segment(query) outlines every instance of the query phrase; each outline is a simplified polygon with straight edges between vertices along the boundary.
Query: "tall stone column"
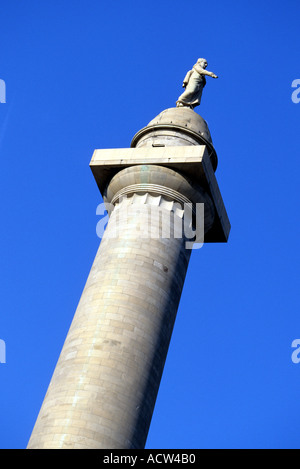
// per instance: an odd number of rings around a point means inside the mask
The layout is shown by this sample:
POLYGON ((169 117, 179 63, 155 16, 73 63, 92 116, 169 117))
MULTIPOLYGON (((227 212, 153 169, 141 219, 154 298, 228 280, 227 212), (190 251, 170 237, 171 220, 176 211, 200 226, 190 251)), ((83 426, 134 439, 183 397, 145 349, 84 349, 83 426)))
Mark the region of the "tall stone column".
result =
MULTIPOLYGON (((131 149, 103 150, 93 156, 91 167, 110 213, 107 226, 42 406, 27 448, 122 448, 144 448, 174 324, 191 252, 187 247, 187 237, 183 227, 188 205, 204 204, 204 235, 213 240, 226 241, 229 231, 229 226, 216 183, 212 164, 213 148, 208 142, 196 140, 193 129, 181 126, 181 122, 162 129, 152 124, 136 136, 131 149)), ((190 109, 171 109, 178 119, 187 115, 198 121, 199 116, 190 109)))

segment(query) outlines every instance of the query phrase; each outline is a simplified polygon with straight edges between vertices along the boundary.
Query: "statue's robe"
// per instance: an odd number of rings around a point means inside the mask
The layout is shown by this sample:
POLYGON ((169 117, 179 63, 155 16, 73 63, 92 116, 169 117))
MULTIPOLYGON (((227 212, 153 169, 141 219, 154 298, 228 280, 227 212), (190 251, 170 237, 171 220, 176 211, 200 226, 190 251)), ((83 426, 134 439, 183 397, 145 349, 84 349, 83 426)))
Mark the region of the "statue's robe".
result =
POLYGON ((193 69, 188 72, 183 82, 185 86, 185 90, 177 100, 177 104, 179 104, 193 108, 199 105, 201 100, 202 94, 203 89, 206 83, 205 75, 200 72, 204 71, 197 63, 193 68, 193 69))

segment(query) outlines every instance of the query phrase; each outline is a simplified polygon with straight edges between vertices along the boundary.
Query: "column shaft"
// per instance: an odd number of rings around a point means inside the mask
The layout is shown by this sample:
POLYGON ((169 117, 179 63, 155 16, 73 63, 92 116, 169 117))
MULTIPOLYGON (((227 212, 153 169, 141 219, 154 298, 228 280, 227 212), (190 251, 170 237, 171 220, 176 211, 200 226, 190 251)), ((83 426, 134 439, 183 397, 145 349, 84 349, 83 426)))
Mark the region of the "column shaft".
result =
MULTIPOLYGON (((176 238, 172 235, 174 222, 178 222, 181 207, 169 198, 146 194, 131 194, 130 205, 127 198, 117 204, 110 217, 108 224, 86 284, 27 448, 143 448, 145 443, 160 382, 182 290, 191 250, 185 249, 185 237, 176 238), (163 237, 161 232, 166 219, 170 220, 171 237, 163 237), (147 224, 150 232, 145 238, 145 232, 139 236, 147 224), (149 223, 149 207, 152 214, 149 223)), ((172 171, 165 170, 174 178, 181 178, 172 171)))

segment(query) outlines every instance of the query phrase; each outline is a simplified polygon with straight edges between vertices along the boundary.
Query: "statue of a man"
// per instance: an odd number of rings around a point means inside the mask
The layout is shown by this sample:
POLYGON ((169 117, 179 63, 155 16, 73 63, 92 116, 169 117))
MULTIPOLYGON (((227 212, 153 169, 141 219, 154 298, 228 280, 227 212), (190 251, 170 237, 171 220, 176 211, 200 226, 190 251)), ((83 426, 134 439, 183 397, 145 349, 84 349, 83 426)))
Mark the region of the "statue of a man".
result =
POLYGON ((176 105, 178 107, 184 106, 189 107, 192 109, 200 104, 203 89, 206 83, 205 75, 209 76, 213 78, 218 78, 218 76, 211 72, 206 70, 207 64, 208 66, 206 59, 199 58, 196 63, 191 70, 187 73, 182 86, 186 89, 177 100, 176 105))

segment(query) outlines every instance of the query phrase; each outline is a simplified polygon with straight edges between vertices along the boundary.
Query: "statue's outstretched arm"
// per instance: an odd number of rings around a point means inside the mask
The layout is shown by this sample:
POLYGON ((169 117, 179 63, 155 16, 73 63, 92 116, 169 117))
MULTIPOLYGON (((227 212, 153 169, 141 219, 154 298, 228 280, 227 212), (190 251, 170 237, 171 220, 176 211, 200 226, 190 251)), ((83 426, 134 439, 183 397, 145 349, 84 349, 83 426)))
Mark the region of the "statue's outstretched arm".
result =
POLYGON ((202 74, 209 76, 213 78, 218 78, 218 76, 214 74, 214 73, 204 69, 203 70, 202 74))
POLYGON ((211 77, 214 78, 218 78, 218 76, 214 74, 214 73, 207 70, 203 68, 198 64, 195 64, 193 68, 200 74, 202 75, 206 75, 211 77))

